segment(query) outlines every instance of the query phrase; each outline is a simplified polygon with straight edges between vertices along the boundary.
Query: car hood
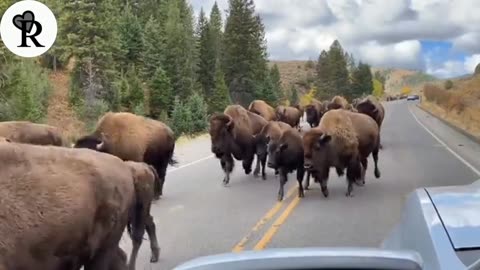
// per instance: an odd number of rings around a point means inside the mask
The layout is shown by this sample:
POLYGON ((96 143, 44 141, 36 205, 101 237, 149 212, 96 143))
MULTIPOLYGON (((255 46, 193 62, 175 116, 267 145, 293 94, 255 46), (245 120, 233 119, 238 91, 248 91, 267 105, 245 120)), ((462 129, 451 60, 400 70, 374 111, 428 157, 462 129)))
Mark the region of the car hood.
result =
POLYGON ((425 188, 425 189, 433 204, 441 222, 445 229, 453 247, 455 250, 476 249, 480 248, 480 180, 470 185, 461 186, 439 187, 425 188))

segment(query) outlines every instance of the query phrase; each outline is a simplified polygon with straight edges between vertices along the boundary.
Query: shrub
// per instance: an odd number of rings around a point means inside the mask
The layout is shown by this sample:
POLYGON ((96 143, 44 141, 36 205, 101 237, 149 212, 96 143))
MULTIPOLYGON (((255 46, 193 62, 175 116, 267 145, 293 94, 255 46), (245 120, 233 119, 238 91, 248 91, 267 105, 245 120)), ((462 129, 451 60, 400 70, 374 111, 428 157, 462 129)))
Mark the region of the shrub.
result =
POLYGON ((176 137, 186 134, 190 134, 191 131, 192 115, 188 108, 187 104, 181 102, 177 95, 174 102, 174 108, 172 112, 172 116, 171 118, 170 125, 176 137))
POLYGON ((451 89, 453 86, 453 82, 450 80, 446 80, 444 84, 444 88, 447 90, 451 89))
POLYGON ((2 67, 4 78, 0 87, 0 121, 13 120, 26 120, 36 122, 42 121, 47 109, 49 96, 51 89, 49 82, 48 77, 43 68, 39 67, 33 60, 20 60, 7 63, 2 67))
POLYGON ((196 92, 187 100, 187 108, 191 114, 190 133, 197 133, 205 131, 207 127, 207 105, 202 96, 196 92))
POLYGON ((310 59, 305 63, 305 68, 308 69, 313 69, 315 66, 314 62, 310 59))

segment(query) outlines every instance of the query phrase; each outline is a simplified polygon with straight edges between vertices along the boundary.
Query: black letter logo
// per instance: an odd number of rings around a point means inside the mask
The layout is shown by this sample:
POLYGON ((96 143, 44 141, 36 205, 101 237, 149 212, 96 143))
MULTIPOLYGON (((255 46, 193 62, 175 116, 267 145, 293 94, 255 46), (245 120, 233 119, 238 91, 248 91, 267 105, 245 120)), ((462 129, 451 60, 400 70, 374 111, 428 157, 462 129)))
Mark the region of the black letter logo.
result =
POLYGON ((31 47, 27 45, 27 37, 30 38, 36 47, 45 47, 39 43, 36 38, 42 31, 42 26, 39 22, 35 21, 34 15, 32 11, 27 10, 21 15, 17 15, 13 17, 13 22, 16 27, 21 30, 22 34, 22 41, 20 47, 31 47), (31 34, 30 33, 33 27, 34 24, 36 29, 35 33, 31 34))

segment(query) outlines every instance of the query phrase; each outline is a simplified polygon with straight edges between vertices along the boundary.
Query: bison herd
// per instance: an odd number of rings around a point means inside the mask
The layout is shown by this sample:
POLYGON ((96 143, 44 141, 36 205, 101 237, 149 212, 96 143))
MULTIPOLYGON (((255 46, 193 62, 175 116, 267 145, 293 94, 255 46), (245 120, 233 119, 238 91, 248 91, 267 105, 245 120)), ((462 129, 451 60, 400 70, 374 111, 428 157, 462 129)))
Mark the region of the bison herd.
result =
POLYGON ((365 98, 353 100, 351 105, 344 97, 336 96, 330 101, 322 102, 314 99, 304 108, 300 106, 279 106, 275 109, 262 100, 254 100, 247 109, 239 105, 231 105, 226 108, 223 113, 216 113, 210 119, 210 133, 212 145, 212 151, 219 160, 222 168, 225 173, 223 184, 228 185, 234 165, 234 159, 241 160, 245 174, 251 174, 253 161, 257 156, 257 164, 253 176, 258 176, 261 166, 263 179, 266 180, 265 163, 279 175, 280 183, 278 194, 278 200, 282 200, 284 196, 284 186, 288 178, 288 174, 295 171, 298 183, 298 196, 303 198, 305 189, 309 189, 310 177, 320 184, 324 197, 329 195, 327 184, 330 168, 335 168, 338 175, 343 176, 346 172, 347 184, 346 196, 353 196, 353 184, 364 185, 369 155, 372 154, 374 165, 374 174, 376 178, 380 178, 380 171, 378 167, 378 154, 381 147, 380 138, 380 129, 385 113, 383 105, 372 95, 365 98), (302 133, 299 124, 304 112, 311 129, 302 133), (306 173, 306 184, 304 188, 303 182, 306 173))
MULTIPOLYGON (((162 122, 133 114, 108 112, 100 118, 93 132, 79 138, 70 146, 58 128, 24 121, 0 122, 0 219, 0 270, 15 269, 75 269, 96 270, 135 269, 136 258, 146 231, 150 242, 151 262, 158 261, 160 252, 154 220, 150 213, 152 203, 163 195, 167 166, 174 164, 175 137, 171 129, 162 122), (118 244, 125 230, 131 238, 133 248, 128 257, 118 244)), ((211 139, 211 150, 219 160, 224 173, 223 184, 228 186, 235 160, 241 160, 245 174, 250 174, 256 156, 256 165, 252 175, 266 180, 266 166, 273 169, 280 180, 277 200, 284 198, 284 186, 290 173, 296 172, 299 198, 304 196, 303 182, 306 174, 306 190, 309 186, 310 177, 320 184, 324 196, 328 196, 327 182, 330 168, 334 167, 338 175, 346 174, 348 185, 346 196, 352 196, 353 184, 364 185, 368 155, 373 154, 375 178, 381 177, 377 162, 380 145, 380 129, 384 115, 384 108, 378 100, 371 96, 348 103, 344 97, 336 96, 330 101, 322 102, 314 99, 308 106, 279 106, 275 109, 262 100, 253 101, 247 109, 239 105, 230 105, 221 113, 214 113, 209 120, 209 131, 211 139), (312 128, 305 132, 301 132, 300 121, 306 112, 306 120, 312 128)))
POLYGON ((160 253, 154 220, 150 213, 151 203, 162 195, 167 165, 175 163, 173 156, 175 144, 172 130, 161 122, 128 113, 109 113, 104 115, 98 122, 95 130, 92 134, 79 138, 72 146, 68 146, 60 130, 51 126, 22 121, 0 122, 0 202, 0 235, 0 270, 15 269, 90 269, 134 269, 137 255, 146 230, 150 241, 151 261, 156 263, 160 253), (127 265, 127 256, 118 244, 126 228, 133 246, 127 265))

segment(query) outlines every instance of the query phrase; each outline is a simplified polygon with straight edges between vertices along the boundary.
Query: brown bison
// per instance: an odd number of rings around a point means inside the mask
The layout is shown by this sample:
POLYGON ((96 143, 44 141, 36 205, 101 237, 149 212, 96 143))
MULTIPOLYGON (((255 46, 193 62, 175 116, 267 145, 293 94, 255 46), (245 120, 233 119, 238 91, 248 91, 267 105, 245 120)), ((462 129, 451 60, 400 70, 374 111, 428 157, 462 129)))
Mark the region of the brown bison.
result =
MULTIPOLYGON (((380 130, 382 125, 382 124, 385 114, 385 110, 382 104, 378 100, 376 97, 370 95, 365 98, 357 103, 356 108, 359 113, 362 113, 367 115, 373 118, 377 124, 380 130)), ((382 148, 382 145, 379 146, 382 148)))
POLYGON ((356 106, 357 111, 360 113, 366 114, 374 119, 379 127, 380 129, 384 118, 385 112, 385 111, 383 106, 376 97, 370 95, 365 98, 357 103, 356 106))
POLYGON ((276 116, 278 121, 281 121, 288 124, 292 127, 299 127, 300 120, 301 116, 302 116, 301 111, 294 107, 286 106, 281 106, 283 105, 276 107, 276 116))
POLYGON ((250 104, 248 108, 248 111, 259 115, 263 117, 266 121, 276 120, 275 109, 265 102, 266 101, 260 100, 255 100, 250 103, 250 104))
POLYGON ((123 112, 119 113, 107 112, 98 122, 95 131, 91 134, 78 139, 74 145, 75 148, 87 148, 114 155, 125 161, 129 161, 144 162, 154 167, 160 177, 158 182, 155 186, 155 199, 158 199, 163 193, 163 188, 168 164, 173 165, 177 162, 173 158, 175 143, 174 135, 171 129, 163 123, 155 120, 129 113, 123 112))
POLYGON ((344 97, 340 96, 334 96, 327 106, 327 110, 342 109, 347 109, 349 103, 348 102, 344 97))
POLYGON ((347 179, 348 185, 346 196, 353 196, 353 183, 364 183, 365 173, 367 166, 367 157, 372 153, 375 165, 375 169, 374 173, 376 178, 380 178, 380 172, 378 168, 379 132, 377 124, 369 116, 340 109, 327 112, 323 117, 318 127, 306 132, 303 139, 305 155, 305 166, 313 175, 316 181, 320 182, 323 194, 326 198, 328 195, 327 183, 330 167, 335 167, 338 175, 341 176, 345 168, 347 169, 347 179))
MULTIPOLYGON (((224 113, 218 113, 211 116, 209 132, 212 145, 211 150, 220 161, 221 166, 225 173, 223 182, 226 186, 230 180, 230 175, 234 166, 234 162, 233 157, 238 160, 242 160, 243 168, 246 174, 250 174, 253 161, 255 154, 255 140, 254 135, 260 132, 261 128, 268 122, 258 115, 248 111, 240 105, 230 105, 224 111, 224 113)), ((265 161, 257 159, 257 168, 260 166, 258 162, 265 164, 265 161)))
MULTIPOLYGON (((286 130, 290 130, 291 126, 283 122, 277 121, 270 121, 264 126, 260 132, 255 137, 256 154, 259 159, 266 162, 268 150, 267 147, 269 142, 275 142, 279 140, 282 134, 286 130)), ((266 168, 263 166, 263 170, 266 168)), ((278 172, 276 169, 276 175, 278 172)), ((264 174, 264 170, 262 173, 262 175, 264 174)), ((264 179, 266 179, 266 175, 265 177, 264 179)))
POLYGON ((300 119, 302 120, 304 116, 305 112, 305 107, 298 103, 298 104, 293 105, 292 107, 293 107, 299 110, 301 114, 301 115, 300 119))
POLYGON ((268 165, 269 167, 279 171, 280 177, 280 186, 277 199, 280 201, 283 200, 284 194, 284 186, 288 179, 288 174, 296 170, 296 174, 298 183, 298 197, 304 197, 304 192, 302 183, 305 171, 303 158, 304 154, 301 134, 295 129, 289 126, 289 129, 283 132, 279 140, 277 141, 271 141, 268 145, 268 165))
POLYGON ((0 136, 4 137, 8 139, 13 142, 40 145, 45 145, 64 146, 64 140, 61 132, 58 128, 51 126, 43 124, 39 124, 26 121, 8 121, 6 122, 0 122, 0 136))
POLYGON ((136 200, 135 204, 142 206, 140 211, 132 211, 129 220, 127 229, 132 240, 133 246, 129 262, 129 269, 134 270, 138 252, 142 243, 145 230, 146 230, 149 237, 151 250, 152 251, 150 262, 157 262, 159 257, 160 250, 156 234, 156 227, 150 212, 151 205, 154 198, 154 188, 155 182, 159 178, 155 169, 150 164, 128 161, 124 163, 131 168, 134 177, 135 195, 136 200))
POLYGON ((91 151, 66 148, 13 143, 0 143, 0 152, 1 167, 0 174, 0 196, 2 200, 0 207, 0 215, 3 219, 0 223, 0 233, 2 237, 0 244, 0 269, 48 270, 67 269, 107 269, 112 266, 112 259, 118 256, 118 245, 132 210, 137 211, 145 206, 135 203, 135 188, 131 169, 116 157, 91 151))
POLYGON ((310 127, 314 127, 318 126, 319 123, 321 118, 326 111, 326 105, 320 101, 313 99, 311 103, 310 104, 306 106, 306 119, 310 126, 310 127))

